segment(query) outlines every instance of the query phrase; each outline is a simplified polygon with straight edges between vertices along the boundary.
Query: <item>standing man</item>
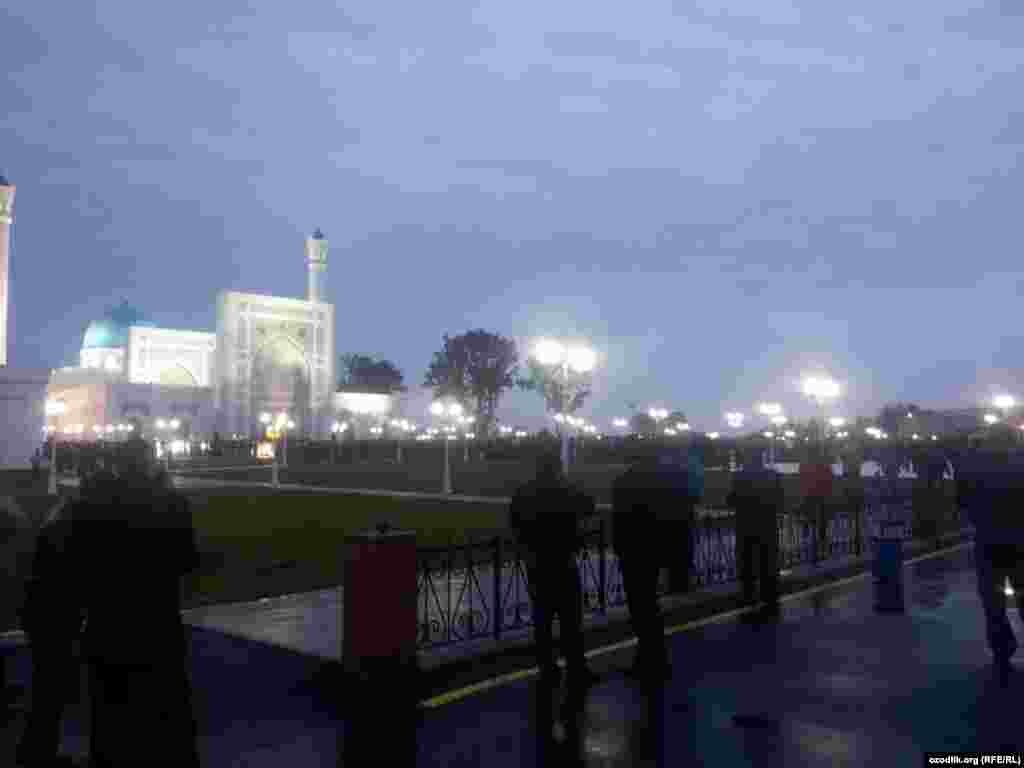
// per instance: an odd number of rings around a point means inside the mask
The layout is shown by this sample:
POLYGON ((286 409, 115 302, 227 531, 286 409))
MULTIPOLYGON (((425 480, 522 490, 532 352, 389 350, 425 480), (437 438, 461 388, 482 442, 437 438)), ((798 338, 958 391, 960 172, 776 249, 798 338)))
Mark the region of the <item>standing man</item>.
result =
POLYGON ((659 525, 659 513, 672 504, 672 486, 663 470, 657 450, 652 448, 636 454, 628 470, 613 483, 613 541, 622 574, 632 625, 638 641, 637 653, 630 673, 634 676, 652 680, 667 677, 671 671, 664 634, 664 620, 658 601, 658 574, 663 562, 661 542, 663 538, 659 525))
POLYGON ((510 507, 510 525, 516 532, 523 560, 526 564, 534 617, 536 648, 542 683, 555 685, 560 679, 553 642, 553 620, 557 614, 560 628, 560 644, 566 660, 570 690, 580 691, 589 686, 593 678, 585 663, 581 613, 582 595, 576 556, 581 547, 581 528, 583 520, 594 515, 596 508, 592 498, 570 484, 563 476, 559 452, 546 449, 537 460, 536 477, 516 491, 510 507))
POLYGON ((156 749, 165 763, 191 768, 199 765, 196 729, 187 670, 187 638, 180 614, 183 577, 198 565, 195 535, 186 499, 154 480, 153 463, 143 440, 131 442, 117 466, 118 474, 98 474, 73 521, 72 544, 76 554, 86 616, 83 651, 89 666, 92 708, 89 764, 102 768, 139 765, 156 749))
POLYGON ((742 469, 733 475, 733 488, 729 495, 729 506, 735 510, 737 556, 744 604, 756 605, 755 580, 760 582, 760 596, 765 615, 776 615, 779 610, 778 516, 783 512, 784 494, 780 474, 763 465, 763 450, 759 444, 752 443, 745 446, 741 454, 742 469))
POLYGON ((811 522, 813 539, 812 552, 812 561, 816 566, 822 558, 828 557, 830 550, 828 539, 828 519, 827 510, 833 487, 833 475, 831 466, 827 458, 827 449, 824 443, 811 445, 808 451, 808 461, 801 463, 799 473, 807 511, 811 522))
POLYGON ((25 730, 17 751, 18 764, 27 767, 56 765, 60 743, 60 729, 65 709, 78 690, 80 665, 77 652, 83 617, 76 576, 72 569, 70 545, 74 505, 63 502, 53 509, 37 535, 31 578, 26 587, 26 596, 22 611, 22 625, 28 636, 32 659, 32 704, 25 730))
POLYGON ((688 593, 693 586, 694 530, 697 520, 696 509, 704 494, 704 466, 699 451, 692 444, 677 453, 669 450, 662 454, 659 460, 660 467, 669 480, 670 496, 659 511, 661 539, 667 547, 666 562, 668 569, 668 590, 673 593, 688 593))
POLYGON ((1007 616, 1007 597, 1003 585, 1009 580, 1016 597, 1018 611, 1024 616, 1024 524, 1020 517, 1021 502, 1024 498, 1024 459, 1014 445, 1015 436, 1008 430, 995 429, 981 447, 974 446, 956 457, 954 466, 959 504, 965 508, 975 529, 975 561, 978 589, 984 611, 987 637, 998 675, 1005 681, 1012 667, 1011 659, 1019 646, 1007 616))

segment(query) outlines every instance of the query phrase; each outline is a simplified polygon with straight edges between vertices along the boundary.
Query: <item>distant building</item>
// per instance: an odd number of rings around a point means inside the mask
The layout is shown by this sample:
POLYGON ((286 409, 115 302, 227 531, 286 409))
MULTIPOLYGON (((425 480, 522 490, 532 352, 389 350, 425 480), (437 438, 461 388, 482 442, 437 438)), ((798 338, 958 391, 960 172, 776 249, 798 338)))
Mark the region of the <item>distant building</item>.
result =
POLYGON ((0 173, 0 424, 3 430, 3 438, 0 442, 0 468, 28 467, 33 453, 39 445, 41 436, 40 428, 44 422, 44 410, 48 372, 44 369, 22 369, 8 366, 8 343, 9 273, 11 232, 14 220, 15 187, 0 173))
POLYGON ((319 230, 306 240, 307 299, 301 299, 222 291, 217 300, 217 331, 160 328, 145 314, 125 301, 88 325, 83 336, 78 366, 54 370, 49 380, 48 397, 64 402, 65 412, 48 420, 60 437, 121 439, 131 433, 148 438, 209 439, 216 430, 225 438, 261 436, 265 430, 259 419, 263 413, 286 413, 295 424, 293 434, 327 438, 335 412, 335 349, 333 305, 324 301, 328 242, 319 230))

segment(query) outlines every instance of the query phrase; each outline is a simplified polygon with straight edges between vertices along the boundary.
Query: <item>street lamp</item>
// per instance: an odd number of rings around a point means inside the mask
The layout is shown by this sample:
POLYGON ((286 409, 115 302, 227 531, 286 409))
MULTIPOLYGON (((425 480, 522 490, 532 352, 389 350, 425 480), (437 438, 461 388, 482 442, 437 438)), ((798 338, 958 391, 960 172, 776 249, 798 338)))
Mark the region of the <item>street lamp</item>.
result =
POLYGON ((725 414, 725 419, 729 427, 733 429, 738 429, 742 428, 745 418, 743 413, 739 412, 729 412, 725 414))
MULTIPOLYGON (((782 426, 788 421, 782 414, 782 405, 776 402, 762 402, 757 405, 758 414, 768 418, 771 423, 777 428, 782 426)), ((775 463, 775 439, 777 432, 773 430, 768 438, 769 442, 768 457, 769 466, 774 467, 775 463)), ((763 433, 767 436, 768 432, 763 433)))
MULTIPOLYGON (((534 359, 543 366, 560 368, 562 375, 562 386, 559 390, 560 398, 558 405, 558 415, 564 415, 569 405, 568 394, 570 371, 579 374, 586 374, 595 368, 598 356, 591 348, 584 346, 568 346, 558 341, 543 338, 535 346, 533 352, 534 359)), ((561 440, 561 459, 563 473, 568 473, 569 459, 569 450, 568 433, 562 426, 564 419, 558 421, 561 440)))
POLYGON ((1003 417, 1008 425, 1011 412, 1016 407, 1016 400, 1012 395, 1006 394, 999 394, 993 398, 993 405, 1003 413, 1003 417))
POLYGON ((824 409, 828 402, 838 397, 840 393, 839 383, 827 376, 818 377, 813 376, 804 379, 802 385, 803 393, 808 397, 816 402, 822 412, 822 441, 825 436, 824 409))
MULTIPOLYGON (((437 418, 457 422, 463 414, 463 406, 456 402, 446 404, 436 400, 430 406, 430 413, 437 418)), ((452 433, 456 428, 452 425, 444 428, 445 433, 443 441, 444 445, 443 488, 442 492, 447 495, 452 493, 449 447, 449 440, 455 438, 452 433)))
POLYGON ((983 418, 986 424, 992 426, 1000 421, 999 417, 994 414, 990 413, 986 413, 983 418))
POLYGON ((658 408, 652 407, 648 409, 648 415, 654 420, 657 425, 668 416, 668 410, 663 408, 658 408))
MULTIPOLYGON (((51 431, 50 469, 48 480, 48 494, 53 495, 57 495, 57 429, 55 425, 51 431)), ((47 400, 45 404, 45 412, 47 416, 52 416, 56 418, 62 416, 67 410, 66 405, 63 401, 57 400, 47 400)))

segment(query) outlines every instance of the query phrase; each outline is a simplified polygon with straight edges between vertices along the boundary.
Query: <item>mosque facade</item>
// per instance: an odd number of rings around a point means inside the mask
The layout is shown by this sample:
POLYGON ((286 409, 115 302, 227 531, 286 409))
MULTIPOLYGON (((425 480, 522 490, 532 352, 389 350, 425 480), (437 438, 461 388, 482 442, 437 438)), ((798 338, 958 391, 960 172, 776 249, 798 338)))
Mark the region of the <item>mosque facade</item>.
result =
POLYGON ((124 439, 130 434, 170 441, 202 441, 218 433, 224 438, 261 436, 266 430, 260 416, 285 414, 294 434, 321 439, 329 435, 335 412, 335 322, 333 305, 326 301, 328 242, 319 229, 305 241, 307 296, 302 299, 228 291, 218 294, 216 331, 163 328, 129 303, 122 303, 88 325, 83 336, 78 365, 52 371, 46 397, 61 404, 60 413, 50 415, 44 428, 70 439, 124 439))

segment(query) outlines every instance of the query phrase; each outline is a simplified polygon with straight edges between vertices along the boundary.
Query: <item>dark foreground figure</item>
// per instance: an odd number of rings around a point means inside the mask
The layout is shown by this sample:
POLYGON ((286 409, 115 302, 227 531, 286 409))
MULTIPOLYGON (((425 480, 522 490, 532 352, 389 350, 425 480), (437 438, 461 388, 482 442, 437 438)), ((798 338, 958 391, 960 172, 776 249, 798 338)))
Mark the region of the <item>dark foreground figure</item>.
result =
POLYGON ((733 475, 733 489, 730 493, 728 503, 735 511, 736 541, 740 579, 744 603, 751 606, 757 603, 757 587, 760 586, 760 597, 765 613, 777 613, 779 608, 779 555, 777 517, 783 511, 784 495, 780 474, 762 464, 763 453, 759 444, 746 448, 742 456, 742 469, 733 475))
POLYGON ((182 577, 198 564, 194 533, 186 500, 172 491, 147 458, 144 445, 137 445, 117 462, 116 471, 102 470, 88 479, 79 498, 61 518, 44 527, 37 544, 35 578, 24 609, 33 653, 33 710, 18 754, 25 767, 51 765, 57 749, 61 715, 78 682, 79 663, 73 649, 80 641, 82 658, 87 664, 91 705, 90 768, 117 768, 150 764, 198 766, 197 737, 187 670, 186 634, 180 617, 182 577))
POLYGON ((1024 617, 1024 520, 1020 517, 1024 498, 1024 453, 1016 445, 1015 436, 995 431, 983 445, 975 445, 966 451, 962 451, 954 458, 959 503, 967 511, 975 530, 975 563, 978 589, 985 615, 987 636, 997 670, 1004 677, 1009 674, 1012 657, 1019 646, 1008 618, 1005 584, 1009 582, 1014 592, 1018 609, 1024 617))
POLYGON ((510 511, 510 522, 518 537, 527 572, 535 621, 535 633, 539 667, 545 681, 554 683, 559 677, 553 640, 553 619, 558 616, 561 645, 567 663, 569 687, 584 688, 593 680, 585 665, 582 629, 582 595, 576 557, 581 547, 582 522, 596 513, 593 499, 567 482, 562 474, 559 455, 548 451, 538 459, 536 477, 517 491, 513 498, 510 511))
POLYGON ((658 577, 661 566, 677 571, 676 584, 689 587, 692 562, 692 523, 690 516, 696 492, 690 489, 685 453, 652 450, 636 456, 628 470, 616 480, 613 486, 613 534, 615 551, 618 555, 632 624, 639 643, 632 672, 636 676, 647 678, 662 678, 671 671, 664 636, 664 620, 658 601, 658 577))
POLYGON ((78 642, 82 626, 83 613, 73 572, 68 566, 71 548, 72 515, 75 505, 65 504, 58 507, 43 524, 37 537, 32 569, 32 576, 26 586, 26 594, 22 612, 22 624, 32 650, 32 702, 23 736, 18 748, 17 759, 25 767, 54 765, 58 755, 61 724, 67 705, 78 695, 79 669, 78 642))

